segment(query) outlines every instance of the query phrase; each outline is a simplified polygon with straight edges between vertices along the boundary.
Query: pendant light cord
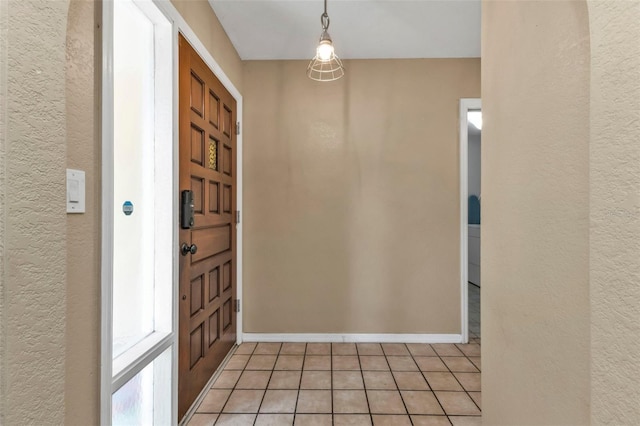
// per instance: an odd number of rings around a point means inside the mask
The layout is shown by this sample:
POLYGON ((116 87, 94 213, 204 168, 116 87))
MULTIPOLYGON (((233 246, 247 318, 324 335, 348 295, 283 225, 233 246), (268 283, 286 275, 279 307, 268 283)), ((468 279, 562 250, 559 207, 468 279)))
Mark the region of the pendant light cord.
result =
POLYGON ((323 30, 325 31, 329 28, 330 20, 327 11, 327 0, 324 0, 324 12, 321 16, 321 22, 323 30))

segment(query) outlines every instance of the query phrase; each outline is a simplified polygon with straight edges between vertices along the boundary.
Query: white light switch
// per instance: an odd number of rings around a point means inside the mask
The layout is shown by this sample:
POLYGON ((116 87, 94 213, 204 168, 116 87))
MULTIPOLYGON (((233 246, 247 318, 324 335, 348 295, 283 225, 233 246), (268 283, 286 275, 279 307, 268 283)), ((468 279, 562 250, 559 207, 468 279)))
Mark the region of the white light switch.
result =
POLYGON ((68 201, 72 203, 78 203, 80 200, 80 195, 79 182, 76 180, 69 180, 68 184, 69 186, 69 197, 68 201))
POLYGON ((85 172, 79 170, 67 169, 67 213, 85 213, 85 172))

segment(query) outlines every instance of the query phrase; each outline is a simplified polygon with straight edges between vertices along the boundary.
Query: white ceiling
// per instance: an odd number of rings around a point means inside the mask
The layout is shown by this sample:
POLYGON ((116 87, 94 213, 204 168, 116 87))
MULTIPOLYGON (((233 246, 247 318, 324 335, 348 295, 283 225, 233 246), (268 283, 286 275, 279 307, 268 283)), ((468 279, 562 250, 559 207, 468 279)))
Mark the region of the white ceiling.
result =
MULTIPOLYGON (((331 21, 329 31, 332 37, 338 56, 345 59, 404 58, 455 58, 480 56, 480 0, 328 0, 328 11, 331 21)), ((243 60, 282 59, 309 59, 313 56, 321 30, 320 16, 323 11, 323 0, 208 0, 243 60)))

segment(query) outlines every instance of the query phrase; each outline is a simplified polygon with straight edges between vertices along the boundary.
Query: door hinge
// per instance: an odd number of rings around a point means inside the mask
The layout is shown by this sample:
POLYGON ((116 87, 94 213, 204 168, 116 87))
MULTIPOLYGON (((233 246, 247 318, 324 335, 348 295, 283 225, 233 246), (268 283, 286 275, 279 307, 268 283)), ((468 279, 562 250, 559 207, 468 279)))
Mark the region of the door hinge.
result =
POLYGON ((240 300, 238 299, 236 299, 235 304, 235 312, 238 313, 240 312, 240 300))
POLYGON ((236 224, 239 224, 241 220, 241 215, 239 210, 237 210, 236 213, 236 224))
POLYGON ((240 122, 237 122, 236 125, 236 135, 240 135, 241 129, 241 127, 240 122))

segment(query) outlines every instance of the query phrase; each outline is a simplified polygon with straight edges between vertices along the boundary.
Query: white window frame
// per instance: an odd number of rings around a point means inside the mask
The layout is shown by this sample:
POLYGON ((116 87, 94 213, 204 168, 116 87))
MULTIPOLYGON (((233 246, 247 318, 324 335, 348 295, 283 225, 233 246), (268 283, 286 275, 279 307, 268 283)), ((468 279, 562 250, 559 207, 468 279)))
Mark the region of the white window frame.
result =
MULTIPOLYGON (((114 171, 113 156, 113 0, 103 0, 102 5, 102 206, 101 313, 101 376, 100 397, 101 401, 100 416, 102 425, 110 425, 112 413, 112 396, 115 391, 112 363, 112 300, 113 230, 113 175, 114 171)), ((172 24, 173 86, 173 138, 174 146, 173 185, 174 195, 179 193, 178 98, 178 34, 182 34, 197 52, 236 101, 237 115, 238 122, 242 123, 243 115, 243 97, 239 91, 173 5, 170 0, 145 0, 153 3, 172 24)), ((178 338, 177 333, 178 319, 179 267, 178 249, 176 249, 173 258, 173 284, 172 332, 157 342, 152 344, 138 359, 137 366, 116 377, 118 388, 144 368, 143 360, 151 360, 159 355, 168 347, 172 347, 172 423, 177 425, 178 347, 178 338)), ((237 255, 236 270, 238 299, 242 299, 243 289, 243 220, 237 226, 237 255)), ((242 213, 243 205, 243 134, 237 136, 237 209, 242 213)), ((239 314, 236 323, 237 345, 243 342, 243 318, 239 314)), ((178 205, 177 196, 173 197, 173 209, 174 219, 178 217, 178 205)), ((178 228, 176 224, 173 234, 174 247, 178 247, 178 228)))
POLYGON ((474 110, 482 110, 481 99, 477 98, 461 98, 459 106, 459 143, 460 191, 460 261, 461 293, 461 327, 462 343, 468 343, 469 339, 468 310, 468 112, 474 110))
MULTIPOLYGON (((113 42, 114 22, 114 0, 105 0, 102 5, 103 47, 102 89, 102 246, 101 361, 101 424, 110 426, 112 419, 112 397, 114 393, 168 349, 172 349, 171 372, 172 383, 176 381, 177 359, 175 283, 177 279, 177 255, 172 254, 173 261, 171 285, 168 292, 160 293, 162 289, 155 288, 155 302, 157 306, 160 299, 169 300, 170 314, 162 317, 156 315, 154 322, 154 332, 114 359, 113 354, 113 263, 114 237, 114 119, 114 46, 113 42)), ((154 24, 154 43, 157 56, 160 51, 160 46, 174 45, 169 38, 173 36, 173 23, 149 0, 132 0, 154 24)), ((170 186, 172 193, 176 192, 174 176, 177 170, 177 156, 175 148, 177 135, 177 123, 174 104, 177 91, 174 87, 171 91, 168 109, 172 125, 171 145, 174 149, 171 155, 172 169, 170 186)), ((175 82, 176 78, 175 52, 171 52, 170 61, 171 65, 170 74, 159 77, 161 67, 156 67, 156 86, 160 85, 163 79, 175 82)), ((177 386, 172 384, 170 418, 174 419, 177 412, 177 401, 174 389, 177 386)), ((156 108, 154 119, 156 123, 156 134, 167 129, 160 129, 158 123, 162 123, 162 108, 156 108)), ((170 223, 174 223, 177 216, 177 204, 171 194, 164 194, 171 198, 172 209, 170 223)), ((170 243, 172 247, 176 246, 177 236, 177 228, 173 232, 170 243)))

